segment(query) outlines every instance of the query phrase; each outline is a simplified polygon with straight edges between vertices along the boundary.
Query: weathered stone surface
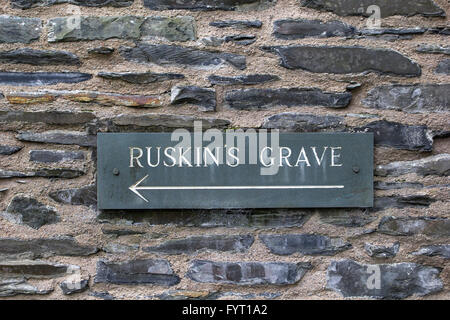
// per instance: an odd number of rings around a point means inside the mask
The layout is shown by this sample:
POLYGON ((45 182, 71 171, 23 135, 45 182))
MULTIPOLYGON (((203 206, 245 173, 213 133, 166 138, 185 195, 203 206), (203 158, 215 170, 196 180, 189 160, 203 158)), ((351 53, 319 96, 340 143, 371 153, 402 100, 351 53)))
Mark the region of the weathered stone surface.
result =
POLYGON ((441 245, 433 245, 425 246, 421 247, 418 251, 412 252, 413 255, 423 255, 433 257, 433 256, 437 256, 442 257, 446 259, 450 259, 450 244, 445 244, 441 245))
POLYGON ((433 27, 428 29, 428 32, 431 34, 448 35, 450 35, 450 27, 442 26, 436 26, 438 27, 433 27))
POLYGON ((116 227, 115 227, 106 226, 102 227, 102 233, 104 234, 118 236, 136 235, 145 234, 146 232, 142 230, 136 229, 132 227, 120 227, 116 228, 116 227))
POLYGON ((0 18, 0 43, 29 43, 39 39, 41 34, 42 24, 41 20, 37 18, 29 18, 10 16, 2 15, 0 18))
POLYGON ((282 255, 290 255, 296 253, 300 253, 306 255, 324 255, 331 256, 351 248, 353 246, 349 243, 346 243, 343 239, 337 238, 331 238, 326 236, 314 234, 265 234, 258 236, 265 245, 273 254, 282 255))
POLYGON ((206 37, 200 39, 200 43, 206 46, 217 47, 221 45, 225 42, 224 39, 224 37, 218 38, 220 37, 206 37))
POLYGON ((84 160, 85 158, 84 152, 78 151, 74 151, 52 150, 32 150, 29 152, 30 156, 30 161, 38 162, 43 163, 50 163, 65 162, 79 160, 84 160))
POLYGON ((323 11, 330 11, 341 16, 349 16, 353 15, 362 16, 370 16, 372 12, 367 12, 367 8, 372 5, 376 5, 380 8, 381 18, 396 15, 411 16, 415 15, 432 16, 445 16, 445 11, 437 5, 431 0, 417 0, 412 2, 407 0, 385 1, 387 0, 337 0, 333 1, 319 0, 301 0, 301 5, 307 7, 323 11))
POLYGON ((139 245, 137 244, 133 244, 129 245, 120 243, 109 243, 104 246, 103 245, 102 251, 112 254, 122 254, 132 252, 139 250, 139 245))
POLYGON ((384 246, 376 245, 369 243, 365 243, 364 248, 367 254, 371 257, 383 259, 386 259, 395 257, 399 251, 400 247, 400 242, 396 242, 390 246, 384 246))
POLYGON ((379 39, 389 41, 404 40, 408 40, 412 39, 414 35, 418 35, 423 34, 428 30, 424 28, 416 28, 377 28, 363 29, 358 31, 355 37, 360 38, 375 39, 379 39))
POLYGON ((209 23, 209 25, 214 27, 221 28, 228 28, 228 27, 237 29, 256 28, 261 28, 262 24, 262 22, 258 20, 220 20, 216 21, 213 21, 209 23))
POLYGON ((450 75, 450 59, 447 59, 440 61, 438 65, 435 70, 435 73, 440 74, 450 75))
POLYGON ((224 52, 200 50, 193 48, 174 45, 138 43, 135 47, 121 47, 119 49, 121 56, 127 60, 139 63, 151 63, 159 65, 178 65, 184 67, 190 67, 200 69, 216 69, 224 66, 228 64, 234 67, 234 68, 242 70, 246 68, 246 60, 245 56, 224 52))
POLYGON ((230 121, 222 119, 212 118, 198 118, 190 116, 165 114, 156 114, 148 113, 146 114, 137 115, 127 114, 122 114, 115 117, 111 120, 115 128, 112 128, 112 131, 150 131, 148 132, 157 131, 169 131, 178 128, 193 129, 195 121, 201 121, 203 129, 213 128, 222 129, 226 128, 230 125, 230 121))
POLYGON ((107 79, 116 80, 121 80, 129 83, 138 84, 146 84, 165 81, 172 80, 184 79, 186 77, 182 74, 174 73, 160 73, 146 72, 142 73, 134 72, 123 72, 119 73, 113 72, 100 72, 97 76, 107 79))
POLYGON ((382 264, 374 265, 363 265, 351 260, 342 260, 338 261, 332 261, 328 269, 327 278, 327 288, 331 289, 339 293, 345 297, 369 297, 381 299, 402 299, 414 295, 422 296, 438 292, 443 289, 443 284, 439 276, 440 270, 436 268, 410 263, 382 264))
POLYGON ((13 92, 6 95, 7 100, 11 103, 16 104, 26 104, 43 103, 53 101, 60 99, 83 103, 93 103, 105 106, 114 106, 118 105, 130 107, 157 107, 161 106, 160 96, 150 95, 135 95, 111 93, 102 92, 77 90, 73 91, 55 90, 44 90, 46 91, 28 92, 13 92))
POLYGON ((365 126, 359 128, 355 128, 355 131, 360 132, 372 132, 374 135, 374 141, 375 145, 407 150, 422 151, 432 151, 433 141, 431 135, 431 131, 425 126, 407 125, 395 122, 391 122, 383 120, 379 120, 368 124, 365 126))
POLYGON ((32 172, 23 172, 12 170, 6 170, 0 169, 0 179, 14 178, 17 177, 30 177, 34 176, 34 173, 32 172))
POLYGON ((75 205, 96 206, 97 204, 97 198, 96 185, 90 185, 79 188, 74 188, 55 191, 49 193, 49 197, 53 200, 59 203, 75 205))
POLYGON ((444 46, 434 45, 422 44, 421 46, 420 44, 416 50, 416 51, 420 53, 435 54, 443 54, 450 55, 450 46, 444 46))
POLYGON ((201 260, 194 260, 191 265, 187 273, 188 277, 196 282, 247 285, 284 285, 297 283, 311 267, 311 263, 295 263, 273 262, 221 262, 201 260))
POLYGON ((11 155, 16 153, 20 151, 23 147, 21 146, 2 145, 0 145, 0 146, 0 155, 11 155))
POLYGON ((386 216, 381 219, 378 228, 378 232, 385 234, 396 236, 409 236, 418 234, 422 234, 433 237, 450 237, 450 220, 446 218, 426 217, 400 217, 386 216))
POLYGON ((255 35, 245 34, 241 34, 237 35, 232 35, 226 36, 222 39, 224 39, 224 42, 232 42, 237 45, 245 45, 243 46, 249 45, 255 42, 256 42, 256 37, 255 35))
POLYGON ((348 92, 325 92, 316 88, 281 88, 277 89, 241 89, 228 91, 225 95, 225 105, 230 108, 243 110, 250 109, 257 109, 268 108, 278 106, 285 106, 289 107, 296 106, 320 106, 334 108, 344 108, 351 102, 352 94, 348 92))
POLYGON ((197 105, 201 111, 216 111, 216 93, 214 89, 205 88, 194 86, 176 86, 171 89, 171 103, 172 105, 187 103, 197 105))
POLYGON ((361 209, 321 209, 319 212, 321 222, 324 223, 342 227, 362 227, 372 222, 377 219, 377 216, 370 213, 369 210, 361 209))
POLYGON ((378 109, 399 110, 412 113, 445 112, 450 111, 450 84, 426 84, 404 85, 395 84, 391 85, 377 87, 369 91, 366 98, 362 101, 364 105, 370 108, 378 109))
POLYGON ((22 278, 14 278, 10 279, 0 279, 0 297, 10 297, 18 295, 43 295, 51 293, 53 290, 53 288, 39 288, 28 283, 22 278))
POLYGON ((60 83, 77 83, 87 81, 92 78, 92 74, 73 72, 0 72, 0 85, 17 86, 35 86, 52 85, 60 83))
POLYGON ((273 210, 253 210, 223 210, 207 211, 197 210, 165 211, 161 212, 149 211, 109 211, 102 211, 97 218, 101 222, 107 222, 112 223, 125 220, 137 223, 144 222, 154 225, 169 225, 206 228, 223 227, 234 228, 232 227, 275 228, 301 227, 309 218, 312 212, 307 210, 287 210, 283 209, 273 210))
POLYGON ((73 237, 59 237, 57 238, 39 238, 26 240, 10 238, 0 238, 0 256, 26 256, 32 258, 36 258, 47 257, 56 255, 65 256, 86 256, 94 254, 98 251, 97 247, 80 245, 73 237))
POLYGON ((85 16, 78 17, 79 21, 72 21, 73 17, 60 17, 49 19, 47 27, 48 31, 48 42, 72 41, 95 40, 104 40, 113 38, 126 39, 138 39, 140 36, 140 28, 144 20, 144 17, 130 16, 105 16, 103 17, 85 16))
POLYGON ((450 154, 438 154, 438 155, 427 157, 419 160, 394 162, 384 165, 378 165, 375 170, 375 175, 380 176, 400 176, 406 174, 414 173, 418 175, 424 176, 431 175, 446 176, 450 175, 450 154))
POLYGON ((180 10, 184 9, 191 10, 209 11, 214 10, 223 10, 230 11, 235 10, 264 8, 265 7, 276 3, 276 0, 218 0, 220 1, 212 0, 198 0, 194 1, 190 0, 144 0, 144 6, 152 10, 180 10))
POLYGON ((36 200, 36 199, 21 195, 16 195, 11 201, 7 208, 5 213, 2 215, 11 221, 19 224, 26 225, 35 229, 38 229, 44 225, 56 223, 60 221, 59 215, 56 211, 56 209, 46 205, 36 200))
POLYGON ((120 263, 117 263, 100 260, 97 264, 97 272, 95 278, 95 283, 133 284, 131 285, 146 284, 153 284, 165 286, 171 286, 179 283, 180 279, 173 271, 168 261, 161 259, 149 259, 145 260, 132 260, 120 263))
POLYGON ((251 235, 207 235, 205 236, 196 236, 188 237, 183 239, 169 240, 157 246, 149 247, 144 247, 142 251, 170 254, 191 254, 201 250, 211 250, 225 252, 225 251, 244 252, 253 244, 255 238, 251 235))
POLYGON ((374 205, 372 211, 379 211, 384 210, 390 208, 399 208, 399 209, 411 207, 417 207, 424 208, 429 207, 430 204, 436 201, 436 200, 426 195, 409 195, 405 196, 394 196, 378 197, 374 199, 374 205))
POLYGON ((4 110, 0 110, 0 122, 15 122, 38 123, 43 123, 57 125, 61 125, 82 124, 86 123, 95 119, 95 115, 91 112, 81 112, 59 111, 26 111, 4 110))
POLYGON ((66 275, 71 270, 79 269, 79 267, 71 265, 57 264, 49 262, 29 260, 21 260, 19 261, 4 261, 0 262, 0 276, 10 278, 18 277, 33 278, 41 279, 59 277, 66 275))
POLYGON ((126 7, 131 5, 135 0, 10 0, 11 4, 14 8, 29 9, 35 7, 46 6, 50 6, 56 4, 68 3, 69 4, 90 7, 101 7, 105 6, 118 7, 126 7))
POLYGON ((72 65, 77 66, 81 65, 81 61, 75 54, 65 51, 40 50, 36 50, 28 48, 23 48, 14 50, 6 51, 0 51, 0 63, 28 64, 31 65, 72 65))
POLYGON ((69 279, 60 283, 60 287, 64 295, 70 295, 76 293, 80 293, 86 291, 89 287, 89 280, 87 279, 82 279, 78 281, 72 281, 69 279))
POLYGON ((102 47, 96 47, 88 50, 88 54, 101 55, 108 55, 112 54, 115 50, 114 48, 110 47, 100 46, 102 47))
POLYGON ((396 51, 388 49, 378 49, 353 46, 322 46, 294 45, 292 46, 282 46, 262 47, 263 50, 277 54, 280 58, 280 65, 289 69, 300 69, 316 73, 326 73, 345 74, 373 72, 390 75, 409 77, 421 76, 421 69, 419 65, 400 53, 396 51))
POLYGON ((277 38, 289 40, 306 38, 309 37, 347 37, 356 33, 356 29, 353 27, 340 21, 334 21, 326 22, 319 20, 293 19, 287 20, 278 20, 274 22, 274 30, 273 35, 277 38))
POLYGON ((41 168, 33 171, 26 172, 11 170, 12 171, 4 170, 0 169, 0 178, 28 177, 37 177, 52 178, 56 178, 69 179, 76 178, 85 174, 85 172, 81 170, 65 168, 41 168))
POLYGON ((140 28, 142 40, 151 40, 154 38, 161 38, 170 41, 192 41, 197 39, 196 34, 195 19, 190 16, 179 16, 175 17, 147 17, 140 28))
POLYGON ((212 84, 223 85, 235 85, 239 84, 244 85, 248 85, 259 84, 274 81, 280 80, 279 76, 268 74, 253 74, 251 75, 242 75, 230 77, 215 75, 211 75, 207 78, 212 84))
POLYGON ((96 147, 96 136, 87 134, 82 132, 70 131, 55 130, 53 131, 47 131, 39 133, 35 132, 23 132, 16 135, 16 138, 21 141, 48 143, 68 145, 91 146, 96 147))
POLYGON ((406 189, 420 189, 424 187, 425 186, 421 183, 415 182, 391 182, 375 181, 374 184, 374 189, 377 190, 387 190, 406 189))
POLYGON ((282 131, 295 132, 312 132, 335 131, 342 131, 345 129, 344 118, 337 116, 322 116, 310 114, 306 114, 291 112, 285 112, 265 118, 261 128, 268 129, 278 129, 282 131))

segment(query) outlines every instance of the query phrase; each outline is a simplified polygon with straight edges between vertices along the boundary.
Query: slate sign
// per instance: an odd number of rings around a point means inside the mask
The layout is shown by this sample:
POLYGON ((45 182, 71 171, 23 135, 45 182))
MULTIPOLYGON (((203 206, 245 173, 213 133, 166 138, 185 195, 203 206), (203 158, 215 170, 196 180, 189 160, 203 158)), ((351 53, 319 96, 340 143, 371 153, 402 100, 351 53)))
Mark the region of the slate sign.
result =
POLYGON ((99 209, 202 209, 225 208, 303 208, 338 207, 371 207, 373 203, 373 135, 368 133, 268 133, 261 135, 258 131, 253 134, 237 133, 231 137, 222 132, 193 134, 186 132, 180 135, 168 133, 98 133, 98 180, 97 185, 99 209))

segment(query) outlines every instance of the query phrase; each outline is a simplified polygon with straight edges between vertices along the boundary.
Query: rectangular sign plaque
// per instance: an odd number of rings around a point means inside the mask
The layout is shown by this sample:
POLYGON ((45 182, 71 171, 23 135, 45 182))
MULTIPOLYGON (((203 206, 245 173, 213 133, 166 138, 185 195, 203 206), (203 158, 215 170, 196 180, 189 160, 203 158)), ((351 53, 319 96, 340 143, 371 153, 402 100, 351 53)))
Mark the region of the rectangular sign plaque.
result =
POLYGON ((310 133, 222 132, 210 129, 205 132, 191 133, 185 130, 172 133, 98 133, 98 179, 97 186, 99 209, 202 209, 225 208, 294 208, 371 207, 373 203, 373 135, 369 133, 310 133))

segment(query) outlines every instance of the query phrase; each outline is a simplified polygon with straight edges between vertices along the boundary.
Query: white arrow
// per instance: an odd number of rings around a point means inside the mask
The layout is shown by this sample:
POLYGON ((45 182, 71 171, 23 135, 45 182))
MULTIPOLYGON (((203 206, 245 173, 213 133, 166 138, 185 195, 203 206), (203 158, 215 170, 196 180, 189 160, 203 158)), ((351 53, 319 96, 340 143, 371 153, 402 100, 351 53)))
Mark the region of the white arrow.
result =
POLYGON ((145 176, 145 177, 138 181, 133 185, 128 188, 146 202, 150 202, 140 194, 138 190, 240 190, 244 189, 248 190, 253 189, 340 189, 344 188, 344 185, 297 185, 275 186, 139 186, 143 181, 147 179, 148 175, 145 176))

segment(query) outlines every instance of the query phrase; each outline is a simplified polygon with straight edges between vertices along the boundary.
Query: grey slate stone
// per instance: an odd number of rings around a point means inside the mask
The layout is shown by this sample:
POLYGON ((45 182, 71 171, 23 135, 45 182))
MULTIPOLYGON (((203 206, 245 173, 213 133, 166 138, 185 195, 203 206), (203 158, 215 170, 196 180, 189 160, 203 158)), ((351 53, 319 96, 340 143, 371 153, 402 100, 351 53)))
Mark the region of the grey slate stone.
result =
POLYGON ((81 61, 75 54, 65 51, 42 50, 38 50, 27 48, 15 49, 17 50, 1 51, 0 54, 0 63, 26 64, 39 66, 37 65, 68 65, 77 66, 81 65, 81 61))
POLYGON ((262 24, 262 22, 258 20, 219 20, 217 21, 213 21, 209 23, 209 25, 214 27, 221 28, 233 28, 237 29, 256 28, 261 28, 262 24))
POLYGON ((224 42, 224 37, 219 38, 217 37, 206 37, 200 39, 200 43, 206 46, 217 47, 222 45, 225 41, 224 42))
POLYGON ((440 74, 450 75, 450 59, 445 59, 441 61, 440 61, 438 65, 435 70, 435 73, 440 74))
POLYGON ((270 210, 263 210, 249 209, 247 210, 209 210, 205 211, 199 210, 176 210, 172 211, 168 210, 164 211, 147 210, 137 211, 103 211, 98 215, 97 219, 101 222, 113 223, 125 220, 135 223, 145 222, 151 225, 170 225, 190 227, 211 228, 221 227, 232 228, 236 227, 240 228, 244 227, 255 228, 279 228, 300 227, 304 225, 313 212, 306 210, 288 210, 284 209, 270 210))
POLYGON ((16 135, 16 138, 21 141, 33 142, 48 143, 68 145, 75 145, 91 147, 96 147, 96 136, 87 134, 82 132, 70 131, 55 130, 53 131, 47 131, 39 133, 35 132, 23 132, 16 135))
POLYGON ((10 0, 11 4, 13 8, 28 9, 36 7, 47 6, 58 4, 62 4, 66 3, 74 5, 90 7, 101 7, 105 6, 118 7, 126 7, 131 5, 135 0, 10 0))
POLYGON ((16 153, 20 151, 23 147, 21 146, 2 145, 0 145, 0 146, 0 155, 11 155, 16 153))
POLYGON ((408 195, 406 196, 392 196, 378 197, 374 199, 374 205, 372 211, 379 211, 384 210, 390 208, 399 208, 399 209, 411 207, 415 207, 424 208, 429 207, 430 204, 436 201, 436 200, 426 195, 408 195))
POLYGON ((182 239, 169 240, 157 246, 147 247, 142 248, 144 252, 171 254, 191 254, 201 250, 211 250, 223 252, 229 251, 240 252, 246 252, 254 242, 254 237, 251 235, 206 235, 204 236, 193 236, 182 239))
POLYGON ((191 265, 187 273, 187 277, 196 282, 226 284, 249 285, 284 285, 297 283, 304 275, 308 270, 312 268, 310 263, 260 262, 221 262, 202 260, 194 260, 191 265))
POLYGON ((51 293, 53 290, 53 288, 39 288, 26 282, 23 278, 14 278, 10 279, 0 279, 0 297, 12 297, 18 295, 45 295, 51 293))
POLYGON ((95 278, 95 283, 129 284, 133 285, 152 284, 166 286, 171 286, 179 283, 180 279, 173 271, 168 261, 161 259, 148 259, 144 260, 133 260, 117 263, 100 260, 97 264, 97 272, 95 278))
POLYGON ((19 177, 32 177, 34 176, 34 172, 23 172, 12 170, 6 170, 0 169, 0 179, 14 178, 19 177))
POLYGON ((26 225, 32 228, 37 229, 43 226, 48 224, 52 224, 56 223, 60 221, 59 215, 56 211, 56 209, 46 205, 36 200, 36 199, 21 195, 16 195, 11 201, 8 206, 6 210, 6 217, 3 213, 2 215, 7 218, 7 219, 19 224, 26 225))
POLYGON ((263 8, 274 4, 277 0, 198 0, 194 1, 190 0, 144 0, 144 6, 152 10, 181 10, 185 9, 188 10, 201 11, 224 10, 228 11, 263 8))
POLYGON ((296 106, 320 106, 334 108, 343 108, 349 105, 353 94, 346 92, 324 92, 317 88, 280 88, 278 89, 242 89, 227 91, 225 94, 224 102, 227 107, 234 109, 246 110, 249 109, 259 109, 280 106, 285 106, 289 107, 296 106))
POLYGON ((30 161, 44 163, 54 163, 72 161, 81 160, 85 159, 84 153, 80 151, 74 151, 52 150, 30 150, 30 161))
POLYGON ((341 227, 349 227, 353 228, 358 227, 362 227, 376 220, 378 217, 367 210, 363 209, 320 209, 319 212, 320 220, 322 223, 329 224, 341 227))
POLYGON ((154 38, 162 38, 171 41, 192 41, 197 39, 196 32, 195 19, 190 16, 179 16, 175 17, 147 17, 140 28, 142 40, 151 40, 154 38))
POLYGON ((171 104, 174 105, 186 103, 193 104, 198 106, 200 111, 216 111, 216 93, 214 89, 205 88, 194 86, 176 86, 171 89, 171 104))
POLYGON ((35 171, 34 176, 38 177, 51 178, 56 178, 71 179, 79 177, 85 174, 85 171, 76 169, 64 168, 40 168, 35 171))
POLYGON ((97 191, 96 185, 89 185, 83 187, 60 190, 49 193, 49 197, 53 200, 59 203, 75 205, 80 205, 91 206, 96 207, 97 203, 97 191))
POLYGON ((77 266, 60 264, 48 262, 31 260, 21 260, 19 261, 4 261, 0 262, 0 276, 8 278, 23 277, 27 278, 42 279, 60 277, 65 275, 71 270, 79 269, 79 267, 77 266))
POLYGON ((362 102, 367 107, 376 109, 399 110, 406 112, 413 113, 444 112, 450 111, 450 84, 425 84, 403 85, 396 84, 392 85, 389 85, 377 87, 369 91, 366 98, 362 102))
POLYGON ((437 268, 410 263, 368 265, 360 264, 352 260, 341 260, 339 261, 332 261, 328 269, 327 276, 327 288, 331 289, 339 293, 345 297, 370 297, 380 299, 402 299, 414 295, 422 296, 438 292, 443 289, 443 284, 439 276, 440 272, 437 268), (378 273, 379 277, 379 285, 378 287, 376 279, 378 273))
POLYGON ((250 75, 242 75, 229 77, 216 75, 211 75, 207 78, 211 84, 220 85, 238 85, 236 84, 245 85, 249 85, 258 84, 275 81, 280 80, 279 76, 268 74, 252 74, 250 75))
POLYGON ((178 65, 184 67, 190 67, 200 69, 216 69, 224 66, 228 64, 237 69, 242 70, 246 68, 246 60, 245 56, 225 52, 201 50, 194 48, 179 46, 175 45, 139 43, 134 47, 120 47, 119 51, 122 57, 130 61, 138 63, 145 63, 161 65, 178 65))
POLYGON ((450 259, 450 244, 444 244, 440 245, 433 245, 425 246, 421 247, 418 251, 412 252, 413 255, 422 255, 432 257, 436 256, 441 257, 445 259, 450 259))
POLYGON ((139 246, 138 244, 134 244, 130 245, 118 243, 109 243, 104 246, 103 245, 102 251, 112 254, 122 254, 127 253, 134 252, 139 250, 139 246))
POLYGON ((372 132, 374 135, 374 143, 378 146, 390 147, 398 149, 418 151, 432 151, 433 141, 431 135, 431 131, 425 126, 406 125, 401 123, 391 122, 384 120, 378 120, 370 123, 362 127, 353 129, 357 132, 372 132))
POLYGON ((428 217, 400 217, 386 216, 381 219, 378 228, 378 232, 394 236, 410 236, 418 234, 423 234, 432 237, 450 237, 450 220, 446 218, 428 217))
POLYGON ((73 237, 59 237, 57 238, 38 238, 25 240, 14 238, 0 238, 0 256, 14 257, 17 256, 26 256, 32 258, 37 258, 53 256, 55 255, 60 256, 86 256, 94 254, 98 251, 97 247, 80 245, 73 237))
POLYGON ((372 72, 389 75, 394 75, 408 77, 415 77, 421 75, 421 69, 419 65, 400 53, 396 51, 388 49, 382 49, 368 48, 356 46, 320 46, 298 45, 284 46, 261 47, 265 51, 275 53, 280 57, 280 65, 289 69, 300 69, 316 73, 353 74, 372 72))
POLYGON ((424 176, 431 175, 446 176, 450 175, 450 154, 440 154, 436 155, 417 160, 409 161, 405 161, 393 162, 388 164, 382 165, 378 165, 375 169, 375 175, 380 176, 400 176, 406 174, 414 173, 418 175, 424 176))
POLYGON ((319 20, 295 19, 289 19, 287 20, 276 20, 274 23, 274 31, 273 33, 276 38, 288 40, 301 39, 311 37, 319 37, 323 38, 330 37, 348 37, 354 35, 356 31, 354 27, 340 21, 332 21, 326 22, 319 20))
POLYGON ((35 18, 29 18, 1 15, 0 18, 0 43, 31 43, 31 42, 39 39, 40 37, 42 27, 42 23, 41 19, 35 18))
POLYGON ((374 189, 377 190, 390 190, 407 189, 411 189, 411 188, 415 189, 419 189, 424 188, 424 184, 417 182, 391 182, 375 181, 374 184, 374 189))
POLYGON ((293 132, 312 132, 341 131, 345 129, 344 118, 342 117, 329 115, 324 116, 291 112, 286 112, 273 115, 265 119, 261 127, 265 129, 278 129, 282 131, 293 132))
POLYGON ((49 42, 71 41, 94 40, 105 40, 113 38, 126 39, 139 39, 140 35, 140 28, 144 20, 144 17, 130 16, 107 16, 103 17, 85 16, 80 16, 78 23, 73 22, 73 17, 58 17, 49 19, 47 25, 49 42))
POLYGON ((141 73, 137 72, 100 72, 97 76, 107 79, 115 80, 115 79, 124 81, 129 83, 138 84, 146 84, 165 81, 172 80, 184 79, 186 77, 182 74, 174 73, 161 73, 145 72, 141 73))
POLYGON ((191 116, 180 115, 162 114, 147 113, 147 114, 136 115, 130 114, 121 114, 111 119, 111 124, 108 131, 117 132, 134 132, 132 131, 141 132, 166 132, 178 128, 193 129, 195 121, 201 121, 203 129, 215 128, 220 129, 225 129, 230 125, 230 121, 224 119, 212 118, 199 118, 191 116))
POLYGON ((380 7, 381 18, 390 16, 399 15, 407 16, 420 15, 428 17, 435 16, 445 16, 445 11, 441 8, 432 0, 417 0, 413 1, 405 0, 388 1, 384 0, 337 0, 333 1, 321 0, 301 0, 301 5, 307 7, 323 11, 330 11, 340 16, 350 16, 354 15, 359 16, 369 16, 372 14, 367 12, 367 8, 372 5, 376 5, 380 7))
POLYGON ((89 49, 88 52, 89 54, 104 55, 108 55, 112 54, 115 50, 114 48, 110 47, 100 46, 102 47, 97 47, 89 49))
POLYGON ((255 35, 247 34, 240 34, 236 35, 229 35, 224 37, 224 42, 232 42, 237 45, 244 45, 244 46, 252 44, 255 42, 256 42, 256 37, 255 35))
POLYGON ((77 83, 87 81, 92 78, 92 74, 73 72, 0 72, 0 85, 17 86, 35 86, 52 85, 62 83, 77 83))
POLYGON ((365 243, 364 248, 364 249, 369 256, 374 258, 385 259, 392 258, 396 256, 399 251, 400 247, 400 243, 399 242, 395 242, 392 246, 386 246, 374 245, 370 243, 365 243))
POLYGON ((55 125, 65 125, 84 124, 95 119, 95 115, 91 112, 82 112, 60 111, 27 111, 5 110, 0 110, 0 122, 14 122, 37 123, 43 123, 55 125))
POLYGON ((441 54, 450 55, 450 46, 430 45, 426 44, 422 44, 421 46, 420 44, 416 50, 416 51, 420 53, 435 54, 441 54))
POLYGON ((76 282, 68 280, 64 280, 64 281, 60 283, 60 287, 64 295, 70 295, 76 293, 80 293, 85 291, 90 288, 89 287, 89 280, 87 279, 81 279, 80 281, 76 281, 76 282))
POLYGON ((353 246, 349 243, 346 243, 343 239, 337 238, 331 238, 327 236, 312 234, 261 234, 259 237, 264 244, 270 251, 272 253, 278 255, 290 255, 298 252, 304 255, 320 255, 331 256, 351 248, 353 246))

